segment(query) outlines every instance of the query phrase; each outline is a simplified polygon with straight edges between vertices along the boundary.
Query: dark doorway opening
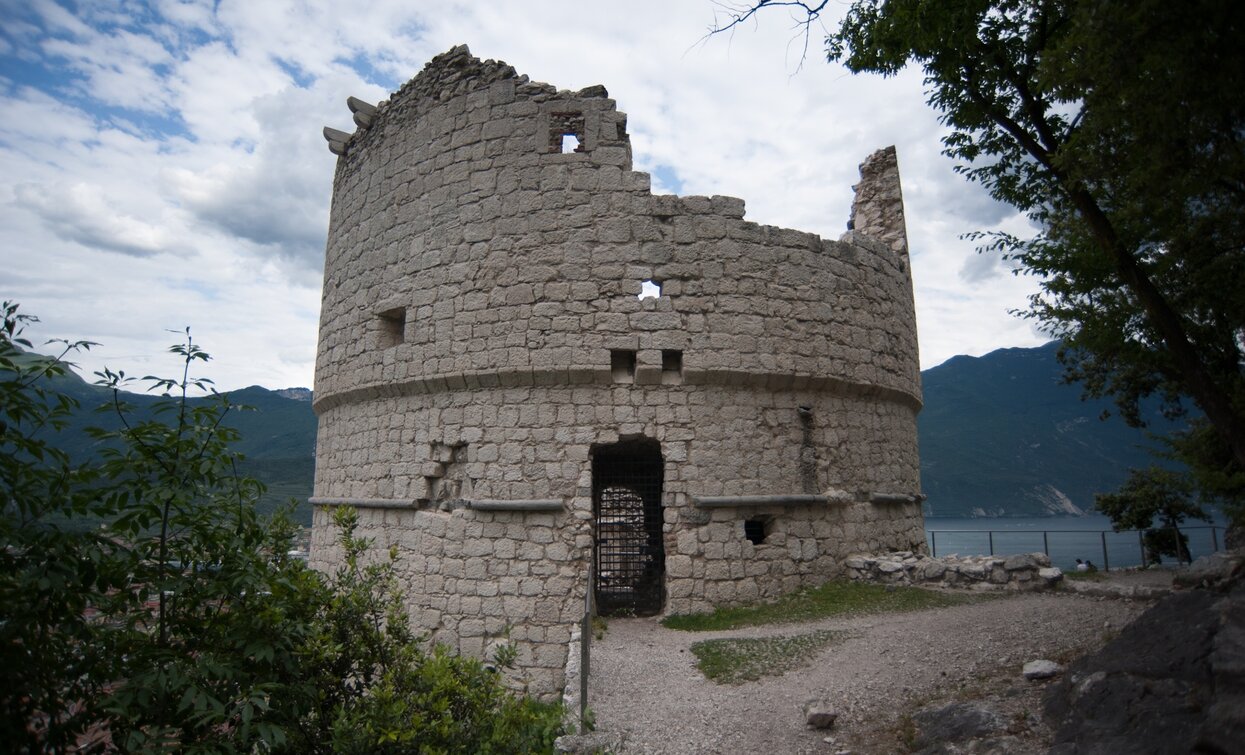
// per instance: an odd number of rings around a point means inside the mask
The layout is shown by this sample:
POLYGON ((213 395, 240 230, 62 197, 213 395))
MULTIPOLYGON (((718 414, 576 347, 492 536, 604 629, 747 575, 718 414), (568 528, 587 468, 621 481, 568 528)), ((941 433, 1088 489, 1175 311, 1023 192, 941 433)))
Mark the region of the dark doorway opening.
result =
POLYGON ((664 571, 663 518, 662 504, 663 464, 659 442, 647 439, 623 441, 594 449, 592 462, 595 536, 594 578, 596 606, 601 615, 652 615, 660 612, 663 604, 664 571))

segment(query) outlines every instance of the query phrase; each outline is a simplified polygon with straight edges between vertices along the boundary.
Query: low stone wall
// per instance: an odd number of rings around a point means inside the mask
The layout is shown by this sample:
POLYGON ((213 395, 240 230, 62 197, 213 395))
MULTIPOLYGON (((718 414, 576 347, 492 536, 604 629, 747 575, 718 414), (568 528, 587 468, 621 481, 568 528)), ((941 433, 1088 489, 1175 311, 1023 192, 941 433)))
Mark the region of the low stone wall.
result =
POLYGON ((844 562, 850 579, 891 584, 920 585, 935 585, 954 588, 1032 590, 1050 588, 1063 579, 1061 569, 1051 567, 1049 557, 1042 553, 1019 554, 1008 556, 952 556, 937 558, 909 551, 902 551, 877 555, 857 554, 850 557, 844 562))

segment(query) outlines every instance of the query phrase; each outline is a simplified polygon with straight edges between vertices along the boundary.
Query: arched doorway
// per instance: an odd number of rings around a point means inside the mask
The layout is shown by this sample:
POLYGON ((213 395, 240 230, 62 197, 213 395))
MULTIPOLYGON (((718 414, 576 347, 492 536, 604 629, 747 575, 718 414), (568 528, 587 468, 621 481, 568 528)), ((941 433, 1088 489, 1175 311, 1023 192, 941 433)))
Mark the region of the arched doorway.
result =
POLYGON ((592 457, 594 523, 595 527, 594 570, 595 600, 601 615, 620 614, 647 615, 659 613, 663 604, 664 570, 663 517, 662 505, 663 463, 659 442, 648 439, 622 441, 595 449, 592 457))

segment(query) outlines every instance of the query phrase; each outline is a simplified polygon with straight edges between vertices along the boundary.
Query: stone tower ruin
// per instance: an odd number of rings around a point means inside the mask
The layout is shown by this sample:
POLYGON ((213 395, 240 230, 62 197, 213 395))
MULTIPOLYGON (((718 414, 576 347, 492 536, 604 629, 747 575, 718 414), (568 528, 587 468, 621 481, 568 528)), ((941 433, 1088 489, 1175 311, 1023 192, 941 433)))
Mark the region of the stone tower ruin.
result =
POLYGON ((843 574, 848 553, 923 548, 916 426, 921 399, 913 303, 898 169, 893 148, 874 153, 863 165, 847 233, 840 240, 747 222, 740 198, 652 195, 648 174, 633 171, 626 116, 600 85, 572 93, 530 80, 502 62, 478 60, 461 46, 433 59, 420 74, 378 106, 350 98, 356 131, 325 130, 337 162, 325 268, 314 405, 319 418, 312 560, 329 569, 338 557, 329 509, 344 504, 359 508, 362 534, 397 549, 413 625, 467 653, 482 654, 504 637, 518 648, 519 685, 536 694, 556 694, 565 684, 569 644, 591 588, 601 612, 674 613, 763 600, 843 574))

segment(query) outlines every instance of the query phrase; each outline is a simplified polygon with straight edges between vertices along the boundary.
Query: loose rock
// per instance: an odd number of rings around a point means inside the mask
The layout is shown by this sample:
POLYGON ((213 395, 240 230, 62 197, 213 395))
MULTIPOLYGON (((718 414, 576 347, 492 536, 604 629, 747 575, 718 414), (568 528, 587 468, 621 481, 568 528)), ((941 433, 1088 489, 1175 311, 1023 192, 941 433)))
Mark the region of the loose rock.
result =
POLYGON ((1058 664, 1049 660, 1034 660, 1025 664, 1022 670, 1024 678, 1031 681, 1051 678, 1062 672, 1062 667, 1058 664))
POLYGON ((838 713, 828 706, 824 704, 815 702, 810 702, 804 706, 805 720, 807 725, 816 729, 827 729, 833 726, 838 717, 838 713))

